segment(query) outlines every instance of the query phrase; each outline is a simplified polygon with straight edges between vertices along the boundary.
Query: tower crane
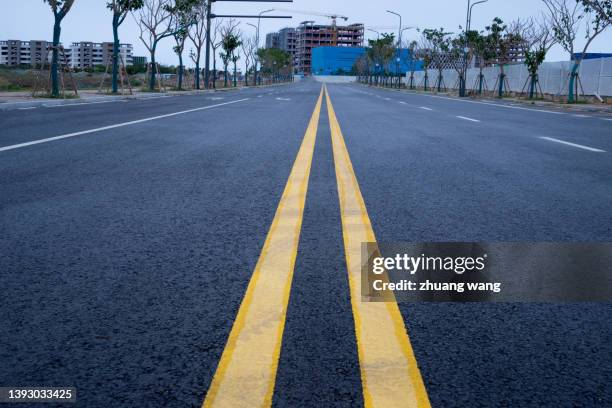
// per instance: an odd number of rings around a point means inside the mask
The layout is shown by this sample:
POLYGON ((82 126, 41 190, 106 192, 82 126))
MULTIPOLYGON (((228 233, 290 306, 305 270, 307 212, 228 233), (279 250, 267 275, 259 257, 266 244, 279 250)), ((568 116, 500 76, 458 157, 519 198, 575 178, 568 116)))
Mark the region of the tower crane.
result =
POLYGON ((332 27, 336 28, 337 24, 337 19, 339 18, 346 21, 350 18, 339 14, 329 14, 310 11, 297 10, 289 9, 285 9, 275 8, 274 10, 293 13, 298 14, 323 17, 330 18, 332 21, 332 27))
POLYGON ((332 23, 331 25, 332 29, 332 44, 337 45, 338 40, 337 19, 341 19, 346 21, 350 18, 344 15, 336 14, 329 14, 310 11, 297 10, 287 9, 275 9, 275 10, 292 13, 312 16, 316 16, 330 18, 332 23))

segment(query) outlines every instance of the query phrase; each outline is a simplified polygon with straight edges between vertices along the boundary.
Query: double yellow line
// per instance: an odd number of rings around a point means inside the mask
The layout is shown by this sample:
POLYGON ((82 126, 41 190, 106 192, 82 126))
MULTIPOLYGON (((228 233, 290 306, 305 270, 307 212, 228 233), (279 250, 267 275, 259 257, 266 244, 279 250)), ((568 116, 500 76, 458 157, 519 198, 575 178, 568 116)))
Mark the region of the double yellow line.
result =
POLYGON ((327 90, 323 86, 274 219, 209 390, 202 407, 271 407, 295 262, 297 253, 310 172, 322 103, 325 93, 329 118, 342 222, 345 251, 361 374, 365 407, 429 407, 429 401, 400 312, 395 302, 379 303, 361 301, 361 243, 376 242, 375 237, 336 115, 327 90))

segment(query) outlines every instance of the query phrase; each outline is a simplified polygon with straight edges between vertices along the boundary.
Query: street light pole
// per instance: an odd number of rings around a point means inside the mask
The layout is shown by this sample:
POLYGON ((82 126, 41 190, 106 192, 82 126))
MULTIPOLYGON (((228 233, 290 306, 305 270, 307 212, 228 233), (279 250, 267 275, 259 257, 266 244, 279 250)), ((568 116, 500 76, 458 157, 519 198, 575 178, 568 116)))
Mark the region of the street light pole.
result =
POLYGON ((259 51, 260 39, 260 28, 261 16, 266 13, 274 11, 274 9, 269 9, 263 11, 258 14, 258 21, 256 29, 256 44, 255 67, 255 78, 254 78, 256 87, 258 85, 259 73, 259 58, 257 55, 258 49, 259 51))
MULTIPOLYGON (((259 2, 288 3, 292 3, 294 0, 207 0, 206 18, 207 22, 206 52, 205 71, 205 79, 206 83, 205 85, 206 89, 209 89, 210 68, 210 54, 211 42, 210 38, 211 26, 211 20, 214 18, 253 18, 256 16, 244 15, 214 15, 212 12, 212 2, 250 2, 255 3, 259 2)), ((291 16, 275 16, 274 18, 291 18, 291 16)), ((261 19, 261 13, 257 18, 261 19)))
POLYGON ((479 0, 472 4, 470 0, 468 0, 467 9, 466 23, 465 30, 465 38, 464 59, 463 72, 460 79, 459 97, 466 97, 467 79, 467 71, 469 62, 468 60, 469 48, 469 44, 468 35, 471 30, 471 26, 472 12, 474 6, 484 3, 488 2, 488 0, 479 0))
POLYGON ((400 49, 401 44, 402 24, 402 18, 400 14, 390 10, 387 10, 388 13, 393 14, 399 17, 398 41, 397 46, 396 67, 396 74, 398 78, 398 89, 400 86, 399 73, 400 49))

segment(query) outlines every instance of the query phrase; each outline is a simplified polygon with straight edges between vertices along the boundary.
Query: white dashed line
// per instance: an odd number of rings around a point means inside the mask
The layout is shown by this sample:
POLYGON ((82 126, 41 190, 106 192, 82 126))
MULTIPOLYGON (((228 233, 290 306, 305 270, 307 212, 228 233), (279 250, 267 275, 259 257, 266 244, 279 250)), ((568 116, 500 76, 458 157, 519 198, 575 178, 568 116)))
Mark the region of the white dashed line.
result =
POLYGON ((429 111, 433 111, 433 109, 431 108, 425 107, 423 106, 418 108, 429 111))
POLYGON ((36 107, 25 107, 21 108, 18 108, 18 110, 27 110, 36 109, 36 107))
POLYGON ((151 121, 164 118, 171 117, 188 113, 210 109, 217 107, 238 103, 248 100, 248 98, 207 106, 157 116, 126 122, 93 129, 56 136, 8 146, 0 147, 0 152, 29 146, 78 136, 112 129, 151 121))
POLYGON ((562 144, 569 146, 574 147, 592 152, 601 153, 605 153, 606 151, 599 149, 582 145, 569 142, 553 138, 547 137, 540 137, 540 139, 541 139, 557 143, 562 144))
POLYGON ((467 117, 461 116, 455 116, 460 119, 469 121, 474 122, 480 122, 480 120, 475 119, 467 117))

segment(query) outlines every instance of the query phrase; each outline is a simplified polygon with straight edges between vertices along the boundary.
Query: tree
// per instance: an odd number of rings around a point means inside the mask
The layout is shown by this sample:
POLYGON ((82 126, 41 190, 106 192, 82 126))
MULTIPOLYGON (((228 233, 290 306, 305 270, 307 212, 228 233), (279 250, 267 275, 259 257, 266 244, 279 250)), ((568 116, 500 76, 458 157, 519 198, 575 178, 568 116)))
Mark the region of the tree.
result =
POLYGON ((405 41, 405 48, 408 52, 404 58, 410 74, 409 84, 408 85, 409 89, 414 89, 414 74, 416 70, 417 66, 417 62, 418 42, 414 40, 410 41, 405 41))
MULTIPOLYGON (((212 50, 213 66, 213 88, 216 88, 217 74, 217 51, 222 43, 222 39, 219 39, 223 25, 223 20, 217 17, 211 31, 211 37, 210 42, 212 50)), ((238 25, 231 20, 232 24, 238 25)))
POLYGON ((59 81, 58 74, 59 52, 61 33, 61 23, 74 4, 74 0, 42 0, 49 4, 54 15, 53 45, 52 54, 52 61, 50 70, 51 78, 51 96, 55 97, 59 97, 59 81))
MULTIPOLYGON (((592 41, 597 37, 611 24, 611 19, 602 18, 606 16, 595 11, 592 6, 578 0, 542 0, 547 7, 554 35, 556 39, 565 50, 570 53, 573 63, 570 75, 568 95, 568 103, 574 103, 578 88, 579 76, 578 72, 581 64, 592 41), (575 53, 576 40, 582 21, 585 21, 585 44, 581 53, 575 53)), ((607 1, 597 2, 605 6, 607 1)), ((610 10, 609 8, 603 10, 610 10)))
POLYGON ((450 37, 451 33, 445 32, 443 28, 438 29, 427 29, 423 30, 423 36, 427 45, 431 53, 433 67, 438 70, 438 78, 436 83, 437 91, 441 92, 443 81, 443 70, 446 64, 445 63, 450 55, 451 47, 451 41, 450 37))
POLYGON ((175 0, 175 3, 171 10, 174 15, 173 37, 175 41, 175 45, 172 50, 177 54, 179 59, 178 72, 177 89, 182 91, 182 88, 184 73, 183 54, 186 40, 188 36, 189 28, 196 22, 196 7, 201 0, 175 0))
POLYGON ((289 76, 292 71, 292 55, 285 51, 277 48, 260 48, 257 52, 258 57, 261 62, 261 73, 274 76, 280 74, 284 76, 289 76))
POLYGON ((111 0, 107 2, 107 8, 111 10, 113 14, 112 24, 113 34, 113 39, 112 72, 112 93, 118 93, 119 55, 120 51, 119 28, 129 13, 139 9, 144 5, 143 0, 111 0))
POLYGON ((597 14, 597 18, 604 20, 608 20, 609 23, 612 23, 612 0, 581 0, 584 7, 587 12, 593 11, 597 14))
POLYGON ((200 65, 202 51, 206 42, 206 15, 207 5, 206 0, 201 0, 194 6, 194 23, 188 32, 188 36, 195 48, 195 52, 191 49, 190 56, 191 60, 195 63, 195 88, 199 90, 201 88, 200 83, 201 72, 200 65))
POLYGON ((421 36, 418 48, 417 57, 423 62, 424 76, 423 81, 424 87, 424 91, 428 91, 429 85, 429 70, 431 67, 433 59, 433 52, 431 49, 431 45, 424 35, 421 36))
POLYGON ((505 66, 515 60, 517 56, 524 52, 525 48, 525 41, 523 37, 525 22, 520 20, 516 20, 509 25, 505 24, 503 20, 496 16, 493 20, 491 25, 486 27, 488 47, 491 54, 491 61, 497 65, 499 69, 499 74, 497 82, 498 87, 497 91, 499 99, 503 97, 506 86, 506 81, 505 66))
POLYGON ((369 47, 367 48, 366 53, 367 57, 375 68, 376 83, 378 86, 381 70, 387 76, 389 72, 389 65, 396 51, 394 46, 395 42, 395 38, 394 34, 383 33, 381 38, 374 40, 368 40, 369 47))
MULTIPOLYGON (((236 56, 234 51, 241 45, 240 34, 237 29, 238 25, 231 20, 224 27, 221 32, 222 39, 221 44, 223 51, 221 55, 224 67, 224 87, 228 87, 228 67, 230 62, 233 61, 236 56)), ((236 64, 234 61, 234 67, 236 64)))
POLYGON ((250 71, 250 67, 256 65, 254 60, 256 53, 257 44, 256 43, 256 38, 252 37, 247 37, 242 39, 241 44, 241 48, 244 56, 245 66, 245 85, 249 86, 248 77, 250 71))
POLYGON ((529 73, 529 98, 532 99, 537 91, 538 77, 538 72, 539 68, 544 61, 548 52, 556 42, 555 38, 551 31, 551 25, 546 16, 542 16, 539 20, 530 20, 523 31, 522 35, 525 41, 525 48, 524 52, 526 65, 529 73))
POLYGON ((195 5, 196 0, 144 0, 144 6, 138 10, 138 15, 136 21, 140 30, 140 39, 150 53, 151 65, 149 84, 149 89, 153 91, 155 89, 157 68, 155 56, 159 42, 165 38, 173 36, 187 28, 186 25, 190 25, 193 21, 182 21, 179 14, 195 5))

